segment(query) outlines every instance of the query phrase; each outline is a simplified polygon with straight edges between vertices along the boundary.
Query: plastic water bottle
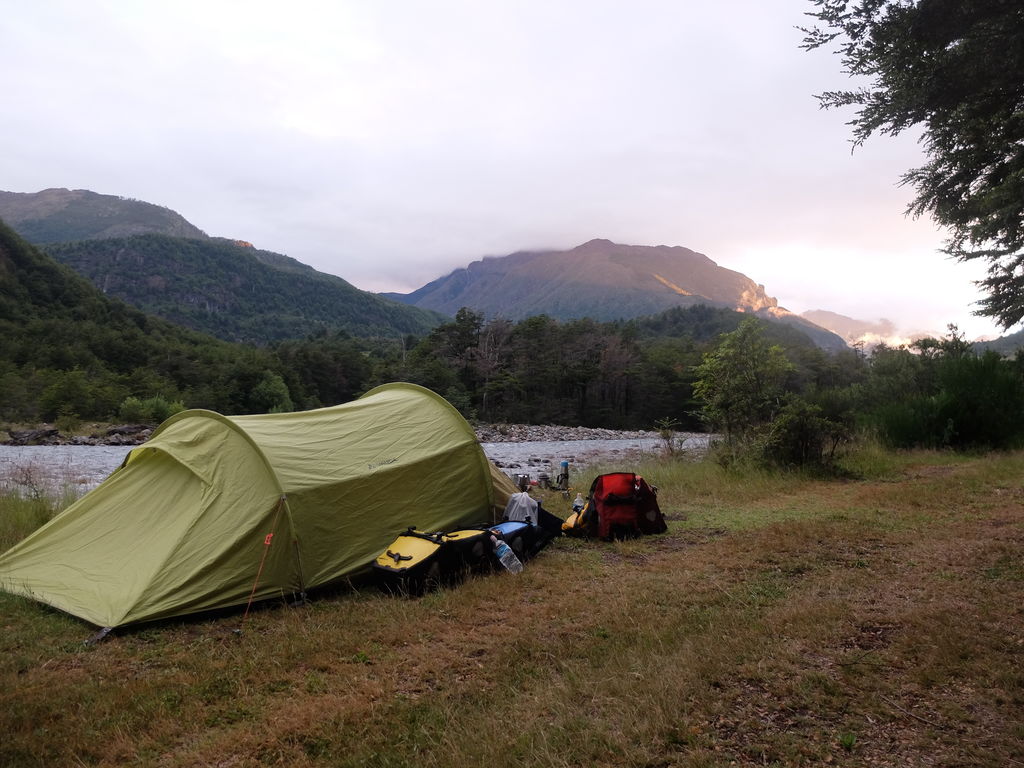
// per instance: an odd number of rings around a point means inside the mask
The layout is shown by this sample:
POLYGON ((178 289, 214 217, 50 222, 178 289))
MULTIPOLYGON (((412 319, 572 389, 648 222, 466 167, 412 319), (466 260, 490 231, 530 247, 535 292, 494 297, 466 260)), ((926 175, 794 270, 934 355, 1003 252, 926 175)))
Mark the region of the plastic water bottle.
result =
POLYGON ((520 573, 523 569, 523 565, 514 552, 506 542, 498 540, 496 536, 492 535, 491 537, 494 547, 495 554, 503 567, 511 573, 515 574, 520 573))
POLYGON ((582 511, 586 504, 586 503, 581 494, 578 493, 573 503, 572 507, 572 511, 576 513, 582 511))

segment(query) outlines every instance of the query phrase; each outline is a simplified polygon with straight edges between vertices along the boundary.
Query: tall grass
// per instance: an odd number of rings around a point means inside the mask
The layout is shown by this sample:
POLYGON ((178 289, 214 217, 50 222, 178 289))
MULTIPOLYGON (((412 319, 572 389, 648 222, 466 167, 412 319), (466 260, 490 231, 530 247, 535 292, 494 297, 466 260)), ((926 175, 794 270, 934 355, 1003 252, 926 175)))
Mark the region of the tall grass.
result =
POLYGON ((32 532, 46 523, 79 497, 73 488, 65 487, 58 490, 47 486, 42 480, 38 469, 30 464, 8 466, 0 480, 0 552, 5 551, 32 532))
POLYGON ((8 492, 0 495, 0 552, 5 551, 30 533, 50 520, 56 512, 55 505, 51 499, 28 497, 8 492))

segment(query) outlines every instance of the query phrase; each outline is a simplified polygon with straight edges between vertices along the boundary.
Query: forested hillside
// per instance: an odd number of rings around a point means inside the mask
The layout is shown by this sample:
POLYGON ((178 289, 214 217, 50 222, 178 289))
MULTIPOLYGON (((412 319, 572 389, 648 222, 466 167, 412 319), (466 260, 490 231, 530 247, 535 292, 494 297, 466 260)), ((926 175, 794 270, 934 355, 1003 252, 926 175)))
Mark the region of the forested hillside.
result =
POLYGON ((153 234, 128 237, 46 245, 47 252, 93 282, 103 292, 171 322, 227 340, 258 344, 301 338, 322 331, 343 331, 359 337, 393 337, 425 333, 445 320, 444 315, 392 301, 356 288, 340 278, 323 273, 286 256, 221 239, 190 239, 153 234))
POLYGON ((1011 333, 990 341, 974 342, 973 346, 975 350, 980 351, 991 350, 1003 356, 1008 357, 1019 355, 1024 347, 1024 330, 1011 333))
POLYGON ((368 371, 361 348, 347 337, 327 333, 272 350, 252 348, 226 342, 179 327, 103 296, 86 280, 32 246, 4 224, 0 226, 0 420, 17 421, 89 418, 115 418, 125 398, 154 398, 230 413, 264 411, 274 408, 308 407, 350 399, 362 391, 368 371))

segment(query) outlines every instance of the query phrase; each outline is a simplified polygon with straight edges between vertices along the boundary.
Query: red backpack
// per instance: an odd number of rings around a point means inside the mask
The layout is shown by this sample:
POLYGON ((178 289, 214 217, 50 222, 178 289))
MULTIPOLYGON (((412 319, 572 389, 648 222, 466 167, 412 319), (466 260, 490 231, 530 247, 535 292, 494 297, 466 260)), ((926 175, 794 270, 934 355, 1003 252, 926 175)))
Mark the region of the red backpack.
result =
POLYGON ((624 472, 600 475, 594 480, 589 493, 586 507, 577 517, 573 526, 574 531, 606 540, 627 538, 639 535, 663 533, 668 529, 658 504, 655 490, 639 475, 624 472))

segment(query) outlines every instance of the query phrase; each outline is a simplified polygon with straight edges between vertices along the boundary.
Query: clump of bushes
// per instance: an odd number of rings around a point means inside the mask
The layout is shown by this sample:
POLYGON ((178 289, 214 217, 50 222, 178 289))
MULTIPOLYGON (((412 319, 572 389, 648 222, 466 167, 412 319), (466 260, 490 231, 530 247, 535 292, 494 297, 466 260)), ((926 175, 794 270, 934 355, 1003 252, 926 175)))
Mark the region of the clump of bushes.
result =
POLYGON ((722 434, 724 440, 716 448, 716 457, 720 463, 751 462, 764 465, 801 468, 826 468, 832 465, 838 447, 851 438, 850 410, 836 407, 837 398, 824 398, 821 406, 789 388, 789 382, 797 367, 787 359, 782 347, 768 343, 758 320, 750 318, 743 321, 736 331, 724 335, 718 347, 704 356, 702 364, 698 367, 694 393, 704 401, 703 416, 710 426, 722 434))
POLYGON ((858 352, 844 358, 837 355, 828 364, 788 357, 781 347, 769 345, 756 318, 746 319, 735 332, 723 335, 717 348, 706 354, 696 370, 695 394, 703 401, 702 415, 708 425, 723 435, 714 455, 720 463, 751 462, 761 465, 836 470, 838 449, 857 435, 872 435, 886 447, 967 450, 1013 449, 1024 445, 1024 355, 1009 361, 990 351, 978 355, 954 325, 943 339, 922 338, 907 347, 891 348, 880 344, 868 358, 858 352))
POLYGON ((923 372, 927 371, 931 386, 907 394, 904 398, 879 405, 873 415, 881 437, 888 446, 899 448, 1010 449, 1024 444, 1024 380, 1014 364, 989 351, 982 355, 947 355, 919 362, 923 372))
POLYGON ((118 417, 122 422, 133 423, 159 424, 171 416, 185 409, 183 403, 179 401, 170 402, 162 396, 158 395, 143 399, 132 396, 125 398, 120 405, 118 411, 118 417))

